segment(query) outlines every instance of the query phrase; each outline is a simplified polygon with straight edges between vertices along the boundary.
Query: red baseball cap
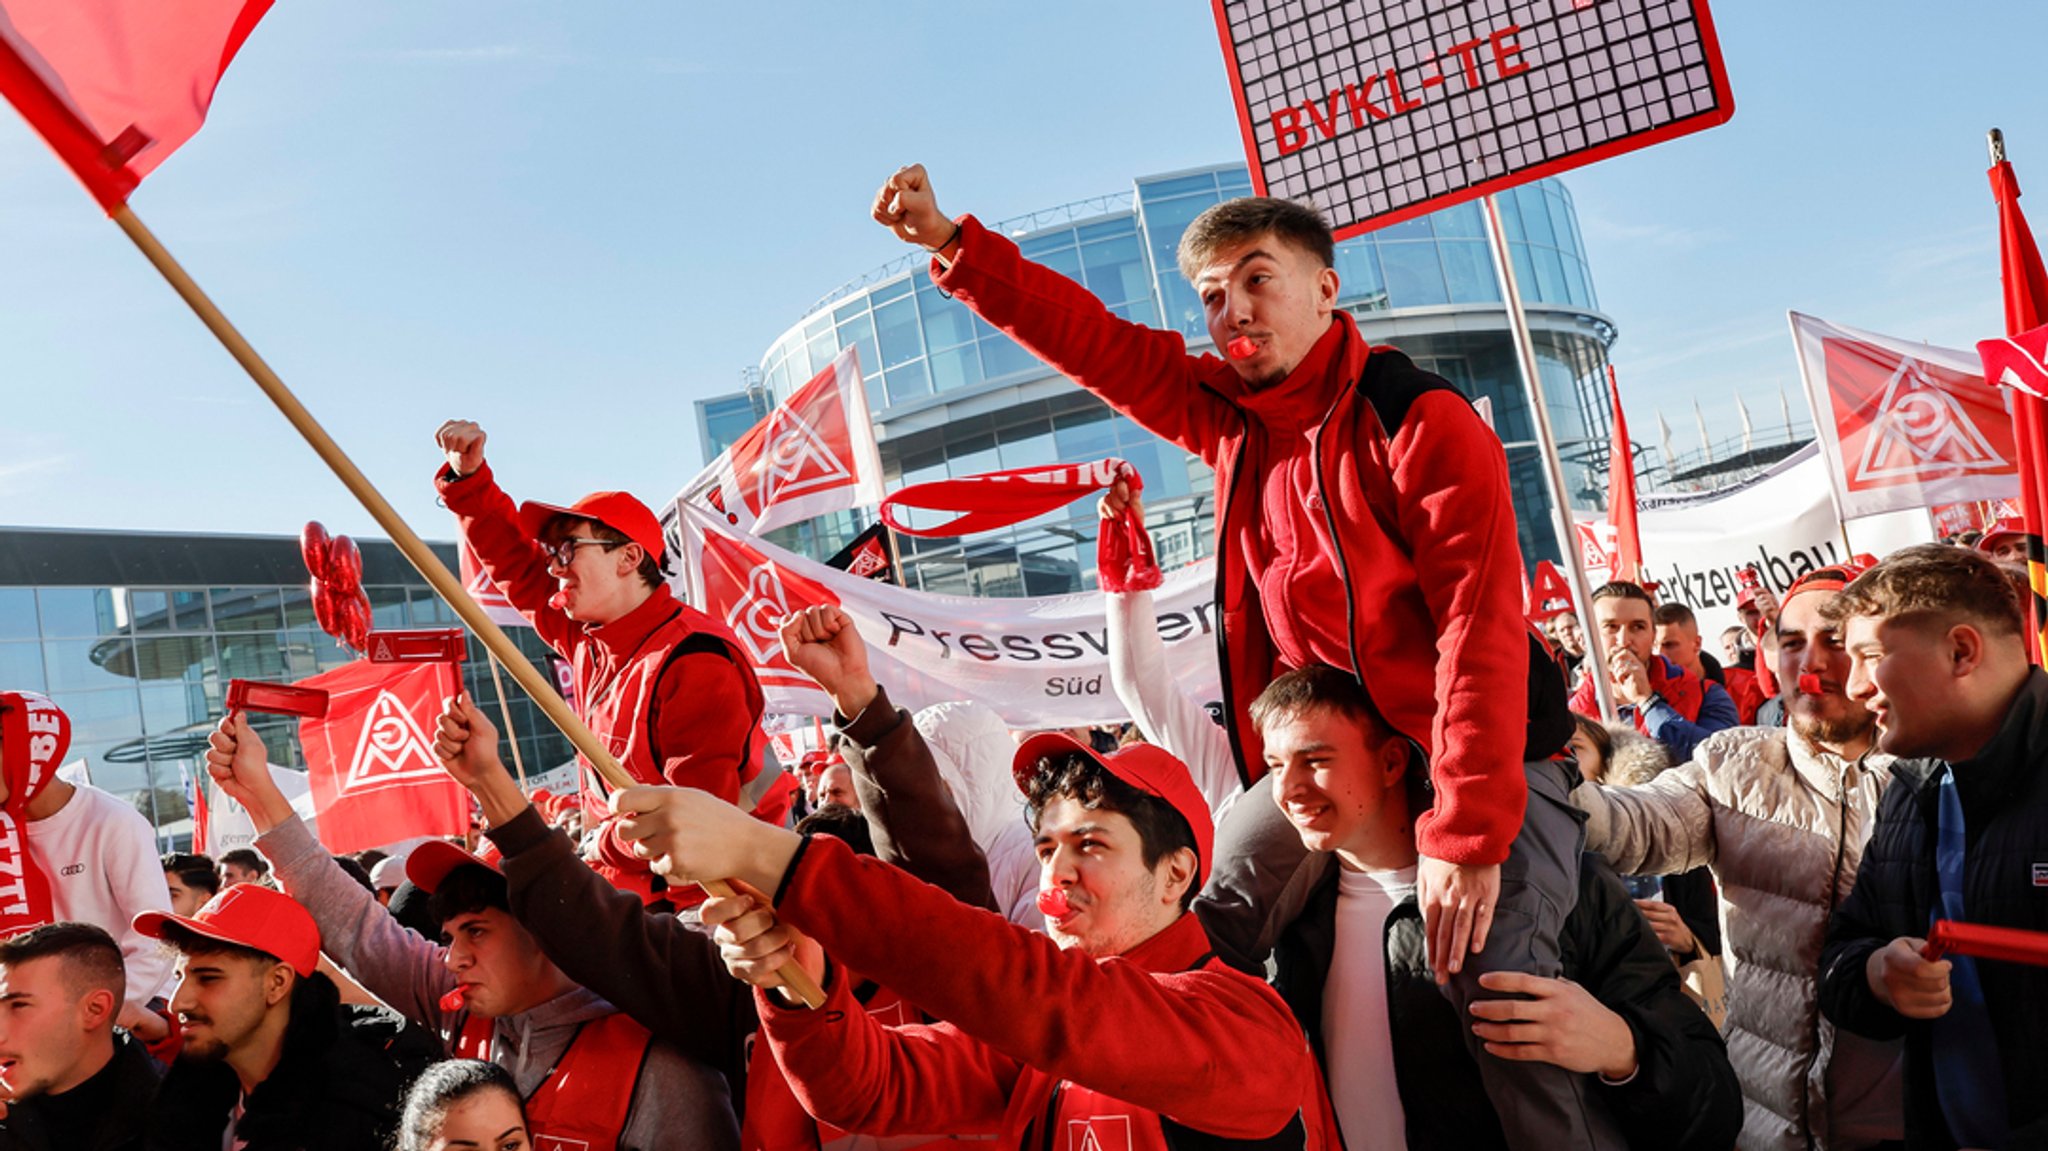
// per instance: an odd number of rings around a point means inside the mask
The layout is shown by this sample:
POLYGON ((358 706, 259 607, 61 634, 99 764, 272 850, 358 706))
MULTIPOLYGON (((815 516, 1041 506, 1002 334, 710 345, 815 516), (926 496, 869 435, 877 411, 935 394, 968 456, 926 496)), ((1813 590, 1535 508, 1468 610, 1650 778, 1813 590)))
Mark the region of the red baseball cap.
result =
POLYGON ((419 845, 406 857, 405 876, 417 887, 430 895, 457 868, 468 865, 482 866, 502 875, 502 870, 495 858, 487 858, 473 854, 443 840, 430 840, 419 845))
POLYGON ((230 887, 213 897, 191 918, 153 910, 134 917, 133 929, 147 937, 163 940, 165 925, 176 924, 196 935, 271 954, 289 965, 301 976, 310 976, 317 967, 321 948, 320 932, 309 912, 290 896, 261 885, 244 883, 230 887))
POLYGON ((2009 518, 2003 518, 1995 521, 1974 544, 1976 550, 1989 552, 1994 545, 1994 541, 2007 537, 2025 537, 2026 531, 2023 521, 2009 518))
POLYGON ((1831 593, 1840 591, 1870 568, 1875 566, 1875 558, 1860 554, 1847 563, 1829 566, 1813 570, 1800 577, 1787 590, 1784 601, 1788 603, 1796 596, 1805 592, 1818 591, 1831 593))
POLYGON ((665 540, 659 520, 640 500, 625 491, 592 492, 567 507, 534 501, 523 502, 518 510, 521 524, 530 536, 539 539, 548 521, 559 514, 596 521, 626 536, 659 562, 664 554, 665 540))
POLYGON ((1020 743, 1013 761, 1013 774, 1020 789, 1027 791, 1040 759, 1079 753, 1128 785, 1168 803, 1191 826, 1198 857, 1197 889, 1205 884, 1213 857, 1214 823, 1207 802, 1193 782, 1187 766, 1163 748, 1147 743, 1133 743, 1108 756, 1099 755, 1092 748, 1060 732, 1043 732, 1020 743))

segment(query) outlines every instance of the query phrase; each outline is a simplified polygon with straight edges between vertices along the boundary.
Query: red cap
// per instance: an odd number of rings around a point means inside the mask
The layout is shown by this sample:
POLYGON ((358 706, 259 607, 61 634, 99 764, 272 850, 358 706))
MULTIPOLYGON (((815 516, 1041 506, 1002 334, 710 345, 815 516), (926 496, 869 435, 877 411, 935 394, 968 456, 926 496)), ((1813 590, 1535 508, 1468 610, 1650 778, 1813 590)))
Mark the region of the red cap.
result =
POLYGON ((154 911, 137 914, 132 927, 143 936, 162 940, 165 925, 174 923, 197 935, 271 954, 292 967, 301 976, 310 976, 317 966, 321 948, 320 932, 310 913, 291 897, 261 885, 244 883, 230 887, 213 897, 192 918, 154 911))
POLYGON ((502 870, 494 859, 488 859, 468 852, 443 840, 430 840, 417 846, 406 858, 406 877, 417 887, 430 894, 457 868, 467 865, 478 865, 502 874, 502 870))
POLYGON ((640 501, 629 493, 610 491, 590 493, 567 507, 532 501, 521 503, 519 510, 520 522, 529 535, 538 540, 549 519, 559 514, 596 521, 626 536, 659 562, 664 554, 665 542, 659 519, 640 501))
POLYGON ((1994 541, 2007 537, 2024 537, 2026 530, 2023 521, 2009 518, 2003 518, 1996 521, 1986 529, 1974 545, 1976 550, 1989 552, 1994 545, 1994 541))
POLYGON ((1847 563, 1820 568, 1807 573, 1794 582, 1787 591, 1782 602, 1788 602, 1794 597, 1805 592, 1818 591, 1831 593, 1840 591, 1875 564, 1871 557, 1859 555, 1847 563))
POLYGON ((1147 743, 1135 743, 1105 757, 1064 733, 1046 732, 1028 738, 1018 747, 1013 763, 1013 774, 1021 791, 1026 789, 1040 759, 1074 753, 1081 754, 1130 786, 1168 803, 1191 826, 1198 856, 1197 889, 1205 883, 1213 856, 1214 825, 1208 804, 1192 780, 1187 766, 1163 749, 1147 743))

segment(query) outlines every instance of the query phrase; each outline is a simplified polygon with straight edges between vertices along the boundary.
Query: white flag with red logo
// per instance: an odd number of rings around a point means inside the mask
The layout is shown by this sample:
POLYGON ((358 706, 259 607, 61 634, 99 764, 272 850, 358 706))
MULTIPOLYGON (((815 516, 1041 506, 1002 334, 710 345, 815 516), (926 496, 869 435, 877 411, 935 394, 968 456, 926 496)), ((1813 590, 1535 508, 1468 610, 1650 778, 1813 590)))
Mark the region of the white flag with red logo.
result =
POLYGON ((720 514, 731 528, 754 535, 854 506, 877 505, 883 497, 882 473, 855 346, 849 345, 827 366, 709 464, 678 495, 676 500, 720 514))
POLYGON ((1802 374, 1815 415, 1817 441, 1828 464, 1838 511, 1844 520, 1892 511, 2014 496, 2018 486, 2018 469, 2011 418, 2004 393, 1984 380, 1980 358, 1970 352, 1917 343, 1836 325, 1794 312, 1790 319, 1802 374))
POLYGON ((457 685, 448 665, 436 663, 375 663, 359 660, 299 682, 329 692, 329 710, 323 718, 301 720, 300 728, 320 841, 330 852, 343 853, 379 847, 417 836, 460 835, 468 830, 469 796, 443 769, 433 751, 431 733, 457 685))

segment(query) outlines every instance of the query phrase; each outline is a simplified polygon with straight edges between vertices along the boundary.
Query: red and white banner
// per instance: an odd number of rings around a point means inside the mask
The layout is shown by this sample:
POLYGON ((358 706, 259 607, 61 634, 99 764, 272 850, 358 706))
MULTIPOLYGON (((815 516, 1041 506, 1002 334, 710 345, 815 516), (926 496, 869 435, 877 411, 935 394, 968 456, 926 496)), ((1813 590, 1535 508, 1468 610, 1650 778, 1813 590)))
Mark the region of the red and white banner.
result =
POLYGON ((1996 385, 2015 389, 2044 400, 2048 400, 2048 324, 2013 336, 1979 342, 1977 346, 1986 379, 1996 385))
MULTIPOLYGON (((1758 476, 1716 491, 1675 495, 1645 493, 1639 499, 1639 523, 1643 553, 1642 578, 1658 583, 1662 600, 1686 603, 1696 611, 1704 636, 1739 622, 1734 604, 1741 587, 1739 569, 1753 565, 1780 596, 1800 576, 1819 567, 1840 563, 1859 551, 1882 556, 1907 544, 1933 541, 1929 516, 1920 509, 1843 523, 1827 493, 1825 461, 1811 444, 1758 476)), ((1611 530, 1602 518, 1576 520, 1582 541, 1590 544, 1586 577, 1595 588, 1609 579, 1609 553, 1590 542, 1611 530)))
POLYGON ((378 664, 360 660, 299 682, 299 686, 327 690, 330 701, 326 717, 300 721, 320 841, 330 852, 343 853, 378 847, 413 837, 463 834, 468 826, 469 796, 445 771, 435 756, 430 734, 456 685, 446 664, 378 664))
MULTIPOLYGON (((836 604, 852 616, 869 649, 870 668, 898 705, 913 710, 941 702, 975 700, 991 706, 1012 728, 1033 729, 1113 722, 1127 717, 1108 680, 1109 646, 1104 599, 1098 592, 1039 598, 985 598, 942 595, 906 589, 851 575, 733 530, 720 516, 678 501, 668 513, 683 544, 679 594, 730 626, 754 664, 772 714, 830 716, 831 708, 823 693, 781 656, 779 622, 790 612, 815 604, 836 604)), ((1166 574, 1164 585, 1152 593, 1160 632, 1178 684, 1192 698, 1205 701, 1221 698, 1214 646, 1213 563, 1206 560, 1166 574)))
POLYGON ((855 346, 849 345, 825 368, 734 443, 680 491, 676 499, 722 517, 730 529, 756 534, 840 510, 879 504, 883 498, 882 473, 855 346))
POLYGON ((1837 509, 1844 520, 1892 511, 2014 496, 2018 488, 2018 464, 2006 395, 1983 379, 1980 359, 1972 353, 1912 342, 1836 325, 1792 311, 1789 316, 1802 374, 1815 415, 1817 440, 1827 461, 1837 509))
POLYGON ((518 626, 531 627, 530 621, 514 607, 509 599, 484 570, 474 550, 466 539, 458 533, 459 575, 465 590, 484 610, 491 619, 502 627, 518 626))
POLYGON ((134 187, 200 128, 220 77, 273 0, 181 0, 171 5, 149 0, 0 0, 0 92, 24 115, 109 213, 122 204, 134 187))

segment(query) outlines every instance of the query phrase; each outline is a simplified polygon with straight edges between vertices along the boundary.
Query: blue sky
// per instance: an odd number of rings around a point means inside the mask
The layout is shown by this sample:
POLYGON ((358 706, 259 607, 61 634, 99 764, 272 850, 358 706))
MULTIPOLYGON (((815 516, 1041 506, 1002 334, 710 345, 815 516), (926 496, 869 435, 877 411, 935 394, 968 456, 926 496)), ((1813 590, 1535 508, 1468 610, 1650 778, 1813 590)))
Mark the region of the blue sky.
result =
MULTIPOLYGON (((1131 177, 1242 158, 1209 6, 1193 1, 717 5, 605 2, 575 5, 489 0, 301 0, 276 6, 227 75, 206 128, 145 184, 132 203, 418 530, 441 539, 452 527, 432 501, 433 427, 452 415, 482 420, 501 479, 515 496, 556 499, 616 486, 662 501, 698 467, 692 400, 725 390, 815 298, 902 249, 866 217, 874 187, 900 163, 927 162, 946 208, 995 219, 1129 187, 1131 177)), ((1569 174, 1603 309, 1622 331, 1614 353, 1635 436, 1652 439, 1660 406, 1687 447, 1695 397, 1717 435, 1734 434, 1738 392, 1762 422, 1798 387, 1784 310, 1961 348, 2000 331, 1995 220, 1985 176, 1984 129, 2004 127, 2031 212, 2048 232, 2048 87, 2037 80, 2048 7, 2035 3, 1724 3, 1715 11, 1738 108, 1729 125, 1569 174)), ((309 518, 364 536, 382 534, 11 111, 0 114, 0 524, 289 533, 309 518)))

